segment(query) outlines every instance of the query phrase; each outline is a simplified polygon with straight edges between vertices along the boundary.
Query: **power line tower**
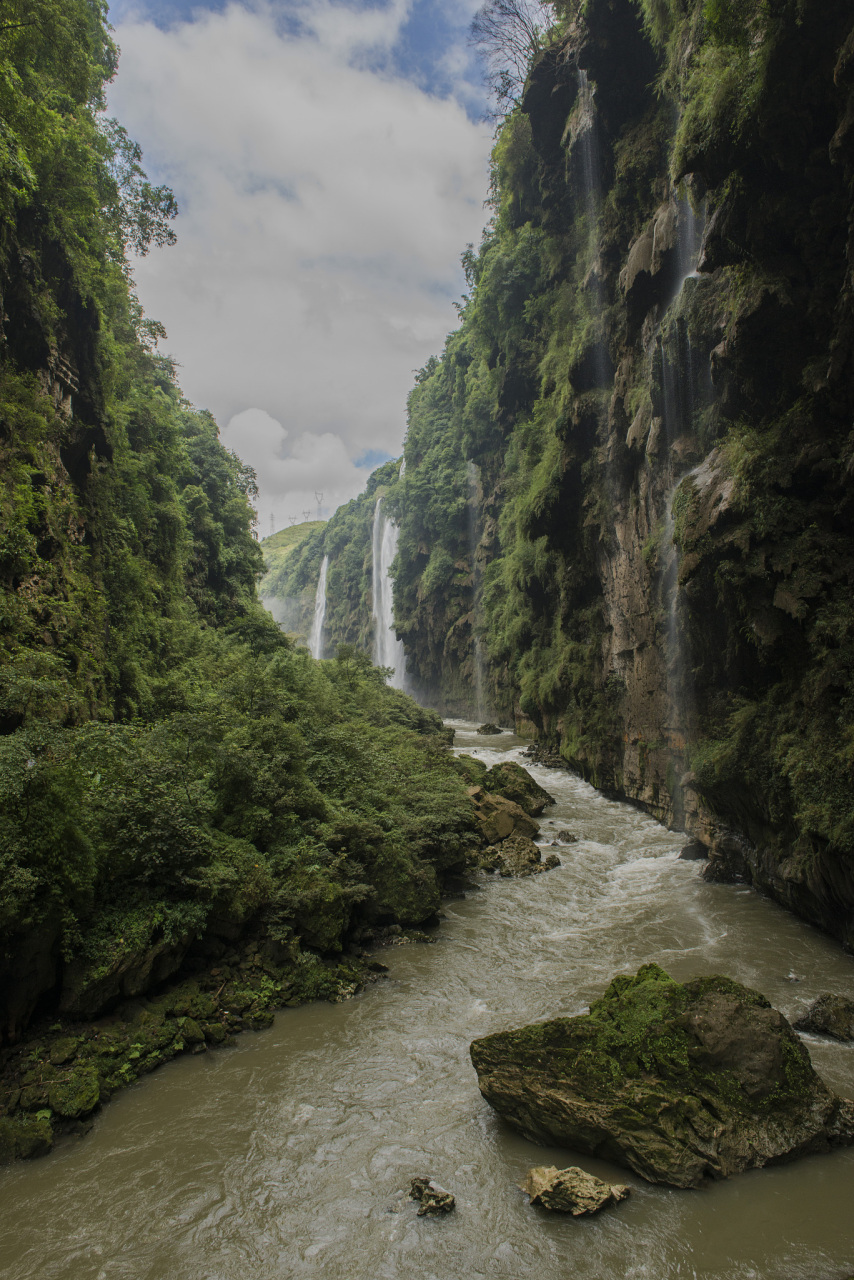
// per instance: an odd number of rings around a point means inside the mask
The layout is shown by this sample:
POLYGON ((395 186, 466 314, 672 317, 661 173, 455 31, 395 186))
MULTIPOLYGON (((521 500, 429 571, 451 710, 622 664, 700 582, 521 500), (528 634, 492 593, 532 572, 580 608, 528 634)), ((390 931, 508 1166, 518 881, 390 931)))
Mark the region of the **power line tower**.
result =
POLYGON ((311 509, 306 510, 304 509, 302 513, 304 521, 308 521, 311 516, 311 509))
POLYGON ((270 519, 270 535, 271 537, 276 533, 275 526, 275 516, 274 512, 271 512, 270 519))
POLYGON ((288 516, 289 525, 292 527, 295 525, 297 517, 293 515, 288 516))
POLYGON ((317 503, 317 517, 318 521, 322 519, 322 505, 323 493, 315 491, 315 496, 317 503))

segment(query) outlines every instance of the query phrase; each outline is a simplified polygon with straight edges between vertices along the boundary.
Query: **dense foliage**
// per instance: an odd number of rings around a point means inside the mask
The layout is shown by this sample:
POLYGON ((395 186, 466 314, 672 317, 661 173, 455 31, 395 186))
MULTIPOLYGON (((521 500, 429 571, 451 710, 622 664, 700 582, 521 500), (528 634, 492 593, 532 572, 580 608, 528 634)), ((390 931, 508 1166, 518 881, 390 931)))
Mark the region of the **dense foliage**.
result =
POLYGON ((101 0, 0 0, 0 464, 0 1034, 16 1036, 35 1010, 54 1006, 92 1014, 176 971, 195 938, 236 937, 249 928, 327 953, 368 923, 425 921, 436 910, 441 872, 464 859, 474 822, 462 783, 444 755, 438 720, 386 686, 360 653, 343 648, 338 660, 320 667, 283 635, 255 599, 263 559, 253 532, 254 475, 220 444, 215 420, 183 401, 171 362, 155 350, 163 329, 146 319, 134 295, 126 254, 171 243, 172 193, 147 182, 139 150, 117 123, 103 119, 103 90, 117 66, 101 0))

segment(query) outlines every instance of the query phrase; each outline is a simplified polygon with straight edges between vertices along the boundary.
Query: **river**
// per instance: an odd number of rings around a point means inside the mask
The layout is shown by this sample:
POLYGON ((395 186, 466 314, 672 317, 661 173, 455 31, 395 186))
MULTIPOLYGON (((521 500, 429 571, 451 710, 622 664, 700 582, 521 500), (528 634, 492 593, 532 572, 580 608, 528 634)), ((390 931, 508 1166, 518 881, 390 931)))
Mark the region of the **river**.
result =
MULTIPOLYGON (((316 1004, 280 1013, 269 1031, 241 1036, 235 1047, 175 1061, 120 1095, 98 1116, 91 1132, 39 1160, 0 1171, 0 1274, 7 1280, 473 1280, 482 1276, 541 1280, 706 1278, 710 1280, 839 1280, 854 1272, 854 1148, 752 1173, 693 1192, 654 1187, 613 1165, 577 1156, 584 1168, 633 1188, 629 1201, 590 1220, 573 1220, 530 1207, 517 1185, 532 1164, 573 1164, 572 1152, 538 1147, 510 1131, 480 1097, 467 1050, 472 1038, 546 1016, 582 1013, 613 976, 654 959, 678 979, 720 971, 760 990, 791 1017, 823 990, 853 993, 854 963, 835 943, 745 887, 704 884, 694 863, 677 860, 681 839, 629 805, 611 802, 571 775, 531 766, 531 772, 558 800, 542 817, 542 842, 567 828, 578 836, 557 870, 525 880, 483 879, 481 890, 447 903, 435 944, 392 947, 381 952, 389 977, 342 1005, 316 1004), (412 1176, 435 1177, 457 1195, 457 1212, 442 1220, 418 1219, 404 1192, 412 1176)), ((832 1088, 854 1097, 854 1047, 808 1037, 812 1059, 832 1088)), ((458 748, 475 749, 482 760, 522 759, 514 737, 476 738, 470 725, 454 722, 458 748)))

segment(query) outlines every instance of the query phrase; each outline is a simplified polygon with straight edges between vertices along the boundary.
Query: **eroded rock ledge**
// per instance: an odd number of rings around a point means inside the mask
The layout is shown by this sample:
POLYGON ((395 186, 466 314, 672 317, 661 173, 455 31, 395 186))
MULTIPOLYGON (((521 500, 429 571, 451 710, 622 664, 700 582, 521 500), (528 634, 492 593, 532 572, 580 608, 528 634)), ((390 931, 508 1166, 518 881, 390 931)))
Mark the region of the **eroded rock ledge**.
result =
POLYGON ((533 1140, 559 1145, 625 1165, 649 1181, 685 1187, 854 1142, 854 1104, 832 1093, 813 1069, 808 1052, 785 1018, 760 994, 723 976, 702 977, 681 985, 652 963, 633 976, 617 977, 585 1016, 558 1019, 484 1037, 471 1043, 471 1055, 483 1096, 509 1123, 533 1140))

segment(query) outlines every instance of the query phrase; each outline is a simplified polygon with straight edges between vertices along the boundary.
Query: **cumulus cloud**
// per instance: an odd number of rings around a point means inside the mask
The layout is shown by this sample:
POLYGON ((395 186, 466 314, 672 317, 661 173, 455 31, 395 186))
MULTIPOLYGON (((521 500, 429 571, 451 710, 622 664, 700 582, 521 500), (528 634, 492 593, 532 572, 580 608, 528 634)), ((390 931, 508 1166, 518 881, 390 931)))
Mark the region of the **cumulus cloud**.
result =
POLYGON ((109 105, 144 148, 148 169, 173 186, 181 206, 176 248, 153 253, 135 266, 142 304, 169 330, 168 350, 179 361, 183 391, 195 403, 210 408, 224 427, 225 441, 258 470, 262 533, 273 510, 278 526, 314 503, 315 489, 329 508, 359 492, 366 474, 354 462, 367 452, 395 455, 401 451, 411 373, 439 348, 456 319, 450 304, 463 290, 458 254, 482 229, 490 130, 468 117, 462 99, 432 93, 397 70, 391 53, 413 15, 414 0, 393 0, 384 8, 359 9, 333 0, 300 0, 287 6, 231 4, 221 12, 202 11, 165 29, 132 14, 116 25, 123 60, 109 105))

